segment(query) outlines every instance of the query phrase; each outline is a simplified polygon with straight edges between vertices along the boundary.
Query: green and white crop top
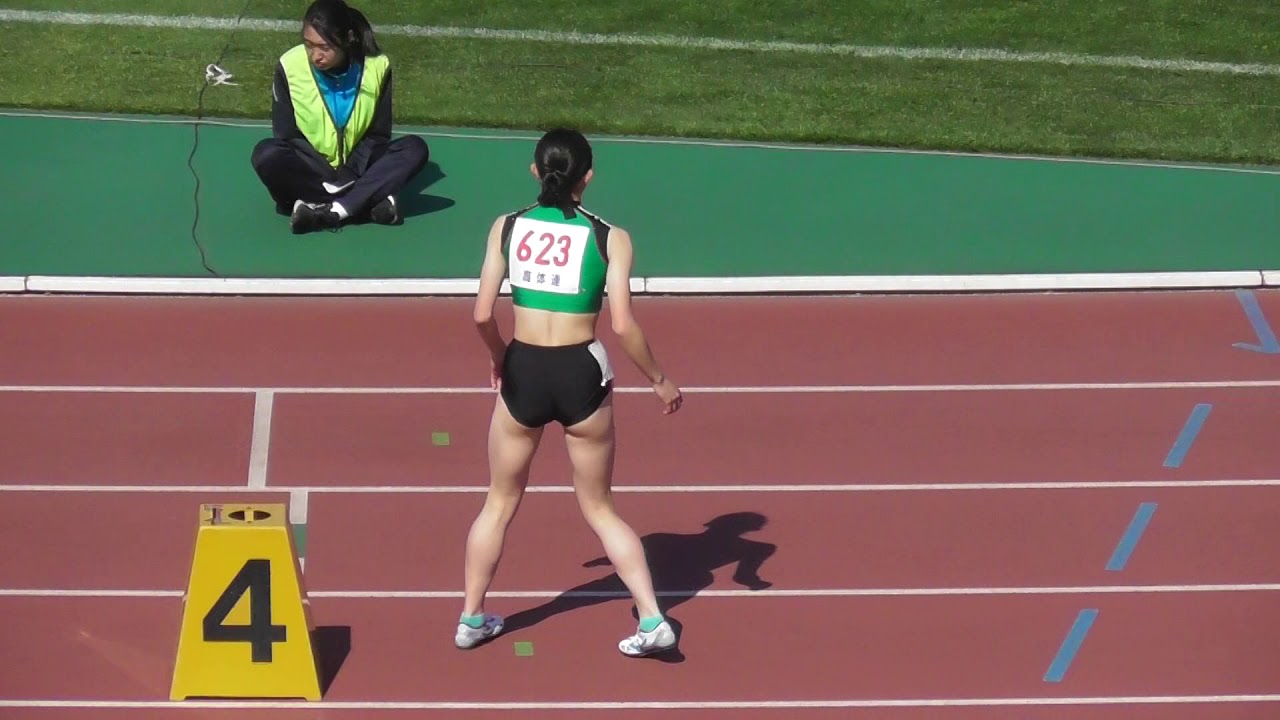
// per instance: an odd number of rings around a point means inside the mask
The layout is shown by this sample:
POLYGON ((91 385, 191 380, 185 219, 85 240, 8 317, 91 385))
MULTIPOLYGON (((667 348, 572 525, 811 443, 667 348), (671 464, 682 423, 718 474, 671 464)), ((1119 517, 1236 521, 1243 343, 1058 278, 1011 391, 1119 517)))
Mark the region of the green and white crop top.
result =
POLYGON ((513 302, 516 306, 568 313, 594 313, 600 311, 606 282, 609 223, 578 206, 567 212, 559 208, 533 205, 506 216, 502 232, 502 249, 506 258, 513 302))

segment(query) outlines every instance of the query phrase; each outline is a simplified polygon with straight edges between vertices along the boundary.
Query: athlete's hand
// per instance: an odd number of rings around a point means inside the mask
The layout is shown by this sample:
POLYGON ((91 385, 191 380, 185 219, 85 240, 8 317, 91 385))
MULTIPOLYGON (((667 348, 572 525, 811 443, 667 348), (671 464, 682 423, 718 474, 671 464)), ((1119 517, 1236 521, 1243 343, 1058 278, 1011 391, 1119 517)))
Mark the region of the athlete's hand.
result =
POLYGON ((664 404, 663 414, 670 414, 679 410, 682 404, 682 395, 680 389, 668 378, 664 377, 661 381, 653 385, 655 391, 659 398, 664 404))
POLYGON ((503 366, 503 359, 501 356, 491 357, 491 388, 500 391, 503 366))

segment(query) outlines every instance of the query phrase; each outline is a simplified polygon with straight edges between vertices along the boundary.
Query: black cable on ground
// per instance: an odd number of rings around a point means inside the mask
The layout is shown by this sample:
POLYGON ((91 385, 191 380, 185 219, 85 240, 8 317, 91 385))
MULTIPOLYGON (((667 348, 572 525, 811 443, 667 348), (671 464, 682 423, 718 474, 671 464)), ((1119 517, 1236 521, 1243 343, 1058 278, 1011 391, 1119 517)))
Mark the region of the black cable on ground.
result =
MULTIPOLYGON (((198 94, 197 98, 196 118, 193 124, 193 144, 188 159, 188 167, 195 181, 195 188, 193 193, 194 215, 191 230, 191 238, 201 256, 201 263, 208 272, 215 277, 219 275, 209 264, 206 251, 199 239, 197 230, 200 217, 200 198, 201 180, 194 166, 194 159, 199 147, 201 122, 203 118, 203 101, 204 95, 211 82, 210 78, 206 76, 205 81, 198 94)), ((220 66, 223 62, 233 40, 235 31, 233 29, 214 64, 220 66)), ((253 0, 247 0, 236 19, 237 25, 245 16, 253 0)))

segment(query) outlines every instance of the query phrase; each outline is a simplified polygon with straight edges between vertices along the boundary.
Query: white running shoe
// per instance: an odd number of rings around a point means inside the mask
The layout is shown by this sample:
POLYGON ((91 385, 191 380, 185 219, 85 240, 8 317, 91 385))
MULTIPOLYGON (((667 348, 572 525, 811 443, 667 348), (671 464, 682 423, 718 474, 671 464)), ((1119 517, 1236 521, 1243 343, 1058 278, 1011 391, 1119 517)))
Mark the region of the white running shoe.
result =
POLYGON ((459 621, 455 636, 455 645, 460 649, 470 649, 498 635, 503 628, 503 618, 495 615, 486 615, 483 624, 480 628, 473 628, 459 621))
POLYGON ((674 630, 665 620, 651 632, 644 632, 637 627, 637 633, 619 642, 619 650, 625 655, 632 657, 641 657, 668 650, 675 646, 677 639, 674 630))

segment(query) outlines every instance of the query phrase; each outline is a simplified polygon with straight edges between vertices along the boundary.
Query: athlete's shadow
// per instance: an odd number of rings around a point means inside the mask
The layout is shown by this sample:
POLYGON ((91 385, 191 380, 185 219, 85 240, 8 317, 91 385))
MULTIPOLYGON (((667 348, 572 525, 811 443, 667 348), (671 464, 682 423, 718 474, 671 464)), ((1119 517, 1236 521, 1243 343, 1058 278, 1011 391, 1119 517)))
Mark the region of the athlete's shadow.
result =
MULTIPOLYGON (((706 530, 697 534, 655 533, 642 537, 661 609, 678 636, 682 635, 682 626, 669 612, 713 584, 715 569, 736 563, 732 580, 752 590, 768 589, 772 584, 760 578, 759 571, 764 562, 777 550, 775 545, 742 537, 743 534, 761 530, 767 522, 766 516, 753 512, 724 514, 704 524, 706 530)), ((527 628, 558 614, 616 600, 631 602, 629 592, 616 574, 609 575, 578 586, 539 606, 513 614, 505 619, 503 634, 527 628)), ((684 656, 678 649, 652 657, 667 662, 683 662, 684 656)), ((608 566, 609 562, 604 556, 585 562, 584 567, 608 566)))

